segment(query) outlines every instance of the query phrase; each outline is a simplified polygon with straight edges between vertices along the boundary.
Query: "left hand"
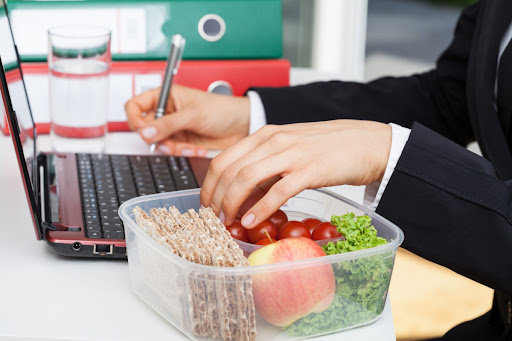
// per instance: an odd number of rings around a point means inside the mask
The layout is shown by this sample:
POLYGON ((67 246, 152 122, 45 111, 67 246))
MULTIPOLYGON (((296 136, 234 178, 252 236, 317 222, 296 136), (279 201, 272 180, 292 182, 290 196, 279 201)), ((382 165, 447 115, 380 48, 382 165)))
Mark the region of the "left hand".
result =
POLYGON ((305 189, 339 185, 366 185, 382 179, 386 168, 391 147, 391 126, 382 123, 356 120, 337 120, 323 122, 294 124, 279 126, 268 125, 230 147, 213 159, 201 190, 201 205, 212 208, 228 227, 234 220, 242 205, 251 195, 250 206, 243 209, 242 224, 248 228, 254 227, 267 218, 284 204, 287 200, 305 189), (254 200, 255 189, 258 194, 254 200))

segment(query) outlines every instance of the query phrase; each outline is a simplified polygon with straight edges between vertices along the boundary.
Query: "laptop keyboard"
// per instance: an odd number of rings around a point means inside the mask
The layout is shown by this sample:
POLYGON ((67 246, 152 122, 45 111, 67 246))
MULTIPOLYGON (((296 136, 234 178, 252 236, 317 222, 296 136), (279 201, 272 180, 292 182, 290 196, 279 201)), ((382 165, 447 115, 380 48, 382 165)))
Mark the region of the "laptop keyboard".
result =
POLYGON ((123 202, 138 196, 196 188, 198 187, 189 163, 185 157, 160 156, 120 155, 92 154, 77 154, 77 160, 82 199, 82 205, 86 234, 90 238, 125 239, 123 223, 118 215, 118 208, 123 202))

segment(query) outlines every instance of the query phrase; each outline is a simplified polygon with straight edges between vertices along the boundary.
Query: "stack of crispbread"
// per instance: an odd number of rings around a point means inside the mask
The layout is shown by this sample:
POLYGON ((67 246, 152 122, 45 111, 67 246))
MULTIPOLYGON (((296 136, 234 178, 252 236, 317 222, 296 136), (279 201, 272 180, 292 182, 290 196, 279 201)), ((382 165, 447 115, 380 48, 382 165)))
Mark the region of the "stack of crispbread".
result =
MULTIPOLYGON (((255 311, 252 290, 251 276, 236 274, 231 275, 225 273, 212 271, 192 271, 186 274, 178 273, 165 275, 168 287, 160 291, 172 296, 171 308, 174 319, 180 323, 183 328, 191 330, 197 336, 227 340, 256 340, 256 330, 255 311)), ((139 207, 134 208, 136 222, 147 234, 177 255, 191 262, 208 266, 223 267, 237 267, 250 266, 242 251, 226 229, 210 208, 200 209, 198 213, 191 209, 182 215, 174 206, 168 209, 156 208, 150 210, 149 215, 139 207)), ((152 276, 159 276, 154 271, 163 267, 153 268, 152 276)))

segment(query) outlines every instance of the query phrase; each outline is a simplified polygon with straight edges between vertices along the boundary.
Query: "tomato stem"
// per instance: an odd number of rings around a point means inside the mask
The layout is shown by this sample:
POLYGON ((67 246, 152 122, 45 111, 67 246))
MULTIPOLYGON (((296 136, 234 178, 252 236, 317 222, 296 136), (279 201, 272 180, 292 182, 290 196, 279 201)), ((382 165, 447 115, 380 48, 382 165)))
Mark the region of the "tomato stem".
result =
POLYGON ((264 233, 270 241, 271 244, 275 242, 272 241, 272 239, 269 234, 267 230, 262 231, 264 232, 264 233))

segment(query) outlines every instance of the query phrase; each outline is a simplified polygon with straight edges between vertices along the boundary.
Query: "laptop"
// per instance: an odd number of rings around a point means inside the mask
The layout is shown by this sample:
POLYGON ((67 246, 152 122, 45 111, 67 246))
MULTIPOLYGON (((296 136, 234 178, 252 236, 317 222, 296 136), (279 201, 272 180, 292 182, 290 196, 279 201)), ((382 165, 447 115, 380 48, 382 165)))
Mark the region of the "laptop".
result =
POLYGON ((14 146, 37 238, 46 242, 55 253, 67 256, 103 258, 126 258, 126 247, 123 224, 117 213, 118 207, 125 201, 138 196, 197 188, 201 186, 207 171, 210 159, 204 158, 191 158, 155 155, 123 155, 56 153, 42 153, 37 150, 37 136, 24 81, 19 58, 13 36, 4 0, 0 0, 0 84, 1 99, 0 114, 6 116, 14 146))

